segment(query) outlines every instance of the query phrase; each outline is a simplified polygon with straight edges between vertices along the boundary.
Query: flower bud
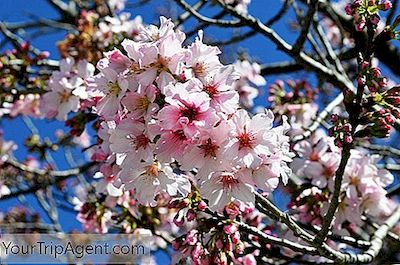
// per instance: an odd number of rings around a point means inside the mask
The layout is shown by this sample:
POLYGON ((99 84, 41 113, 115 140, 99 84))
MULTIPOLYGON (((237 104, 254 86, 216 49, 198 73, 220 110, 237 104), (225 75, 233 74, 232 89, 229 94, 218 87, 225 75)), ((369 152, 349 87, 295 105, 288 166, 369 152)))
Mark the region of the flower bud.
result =
POLYGON ((237 226, 233 224, 227 224, 229 225, 225 225, 223 229, 226 234, 232 234, 236 232, 237 230, 237 226))
POLYGON ((180 241, 179 240, 176 240, 172 241, 172 248, 177 251, 181 246, 182 245, 180 241))
POLYGON ((186 217, 189 222, 193 221, 196 217, 196 213, 191 209, 189 210, 188 211, 186 215, 186 217))
POLYGON ((390 0, 385 0, 380 4, 380 8, 384 11, 385 11, 392 8, 392 4, 390 0))
POLYGON ((204 211, 206 209, 207 205, 204 201, 200 201, 198 204, 198 208, 200 211, 204 211))

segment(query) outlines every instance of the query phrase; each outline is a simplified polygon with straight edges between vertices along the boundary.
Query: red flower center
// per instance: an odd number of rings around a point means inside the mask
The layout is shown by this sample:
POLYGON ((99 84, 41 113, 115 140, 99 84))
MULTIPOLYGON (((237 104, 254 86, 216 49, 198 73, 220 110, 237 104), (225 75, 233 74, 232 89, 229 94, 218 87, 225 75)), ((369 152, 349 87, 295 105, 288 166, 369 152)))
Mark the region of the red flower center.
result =
POLYGON ((219 93, 217 85, 213 84, 208 84, 203 87, 203 89, 211 98, 217 94, 219 93))
POLYGON ((224 189, 228 189, 232 190, 233 187, 239 183, 239 182, 234 176, 234 174, 226 172, 225 172, 220 175, 220 180, 219 180, 222 184, 224 189))
POLYGON ((181 116, 186 117, 189 119, 189 122, 193 121, 198 119, 199 111, 198 107, 192 106, 185 106, 181 111, 181 116))
POLYGON ((240 134, 237 138, 239 142, 239 149, 246 148, 253 148, 255 143, 255 133, 248 132, 250 133, 245 132, 245 133, 240 134))
POLYGON ((148 137, 143 134, 142 134, 135 137, 133 137, 132 142, 133 147, 137 150, 140 148, 141 148, 145 149, 147 146, 149 142, 149 141, 148 137))
POLYGON ((199 147, 203 150, 204 156, 205 157, 216 157, 216 153, 219 147, 213 143, 211 139, 209 138, 204 144, 199 147))

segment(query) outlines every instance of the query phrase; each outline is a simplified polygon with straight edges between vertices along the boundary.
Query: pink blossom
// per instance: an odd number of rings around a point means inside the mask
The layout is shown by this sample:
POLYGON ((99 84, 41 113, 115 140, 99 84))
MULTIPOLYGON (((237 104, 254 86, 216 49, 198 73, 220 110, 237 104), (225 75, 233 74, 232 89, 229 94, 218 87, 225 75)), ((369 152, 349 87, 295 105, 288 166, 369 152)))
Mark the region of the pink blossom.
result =
POLYGON ((158 162, 154 162, 144 162, 132 168, 124 167, 121 171, 119 176, 126 189, 135 189, 138 202, 142 204, 155 206, 156 203, 154 199, 156 195, 164 191, 173 196, 178 196, 176 195, 185 196, 190 190, 190 182, 182 175, 176 175, 168 164, 162 164, 158 162))
POLYGON ((159 111, 158 118, 159 119, 161 128, 165 130, 177 130, 182 129, 187 137, 192 137, 200 135, 200 130, 210 128, 217 123, 218 119, 214 109, 210 108, 210 100, 207 94, 203 92, 195 93, 189 93, 182 89, 182 92, 171 98, 167 96, 166 100, 170 105, 166 106, 159 111))
POLYGON ((148 161, 153 159, 154 145, 149 138, 145 130, 145 127, 143 123, 137 120, 129 118, 123 119, 112 132, 110 138, 110 150, 116 154, 117 158, 116 162, 119 166, 124 162, 130 164, 134 164, 138 163, 143 160, 148 161))
POLYGON ((129 82, 121 72, 120 74, 104 61, 108 59, 104 59, 98 63, 98 67, 101 73, 97 75, 93 78, 89 80, 91 89, 100 93, 101 99, 97 102, 96 107, 96 114, 103 116, 107 119, 112 119, 117 113, 121 108, 120 102, 122 98, 125 94, 129 86, 129 82), (106 65, 101 65, 104 63, 106 65))
POLYGON ((233 116, 232 121, 236 126, 235 130, 231 133, 232 137, 226 147, 224 155, 227 160, 234 159, 239 163, 248 167, 256 168, 261 165, 264 156, 269 156, 272 152, 271 148, 272 144, 264 136, 267 131, 272 129, 273 115, 271 111, 267 111, 265 114, 263 113, 258 114, 251 118, 249 116, 247 112, 243 110, 238 110, 233 116))
POLYGON ((154 85, 150 85, 146 87, 140 87, 137 92, 127 92, 126 97, 122 100, 122 104, 130 111, 132 117, 134 117, 138 119, 143 118, 147 121, 151 119, 156 113, 159 109, 159 106, 154 102, 156 98, 157 93, 157 89, 154 85))
POLYGON ((199 31, 198 36, 193 44, 190 45, 187 52, 185 60, 186 60, 186 66, 192 70, 192 75, 197 78, 201 80, 206 77, 208 73, 217 70, 222 65, 219 60, 218 56, 221 52, 218 48, 207 45, 203 43, 203 31, 199 31))
POLYGON ((254 204, 254 193, 253 195, 254 188, 252 187, 250 177, 252 171, 244 169, 242 170, 230 169, 227 165, 227 170, 223 170, 224 166, 222 164, 218 171, 212 172, 201 184, 201 194, 208 200, 208 204, 211 210, 222 211, 226 205, 232 201, 238 200, 244 203, 249 203, 254 204))
POLYGON ((225 143, 230 131, 233 127, 232 123, 224 121, 209 130, 202 130, 199 138, 200 140, 194 145, 189 145, 185 150, 185 154, 180 161, 181 165, 181 169, 188 171, 194 168, 199 169, 197 176, 198 178, 202 178, 207 175, 212 171, 217 169, 219 165, 223 158, 222 155, 225 146, 224 143, 225 143))

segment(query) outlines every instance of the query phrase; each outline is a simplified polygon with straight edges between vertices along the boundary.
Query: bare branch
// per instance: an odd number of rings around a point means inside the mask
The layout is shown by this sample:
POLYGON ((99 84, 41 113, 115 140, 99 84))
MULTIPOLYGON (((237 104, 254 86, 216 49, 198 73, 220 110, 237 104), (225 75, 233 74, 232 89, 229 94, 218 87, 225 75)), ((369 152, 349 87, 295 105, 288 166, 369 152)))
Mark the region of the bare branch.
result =
POLYGON ((97 163, 93 162, 90 162, 81 166, 75 168, 67 169, 69 170, 57 171, 45 170, 33 168, 27 166, 14 160, 7 160, 3 165, 9 165, 15 167, 15 168, 24 172, 28 172, 36 175, 47 176, 52 177, 46 182, 42 183, 38 183, 28 188, 19 190, 3 196, 0 199, 0 201, 19 196, 20 195, 32 193, 65 180, 71 177, 76 176, 88 170, 97 163))
POLYGON ((308 33, 312 22, 313 22, 315 13, 316 13, 319 0, 311 0, 311 3, 308 4, 309 8, 306 14, 303 18, 304 20, 302 24, 302 28, 300 34, 298 38, 293 46, 292 50, 295 54, 299 53, 303 46, 307 38, 308 33))
POLYGON ((245 25, 242 21, 238 20, 233 21, 227 20, 213 19, 202 15, 195 9, 190 5, 183 0, 176 0, 179 5, 184 9, 189 12, 195 17, 199 20, 204 23, 209 24, 225 27, 241 27, 245 25))

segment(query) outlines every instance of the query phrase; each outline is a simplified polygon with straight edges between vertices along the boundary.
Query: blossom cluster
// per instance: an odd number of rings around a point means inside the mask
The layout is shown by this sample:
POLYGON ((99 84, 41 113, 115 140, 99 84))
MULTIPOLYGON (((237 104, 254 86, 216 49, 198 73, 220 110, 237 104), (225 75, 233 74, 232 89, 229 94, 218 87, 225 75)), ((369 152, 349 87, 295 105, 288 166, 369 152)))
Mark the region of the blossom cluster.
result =
MULTIPOLYGON (((286 184, 290 170, 286 163, 291 161, 288 138, 284 133, 289 129, 285 120, 281 126, 273 127, 274 116, 270 110, 250 117, 246 110, 239 109, 239 93, 235 89, 235 82, 239 77, 233 65, 223 66, 218 57, 219 49, 202 43, 202 31, 195 42, 185 48, 182 45, 186 37, 181 31, 175 30, 172 21, 162 17, 160 27, 152 26, 146 27, 140 34, 140 40, 136 41, 127 39, 122 42, 123 51, 116 49, 106 53, 106 57, 100 60, 97 66, 100 73, 88 79, 87 93, 92 96, 92 110, 104 120, 98 133, 102 141, 101 146, 94 155, 94 159, 107 161, 102 173, 115 187, 127 190, 135 190, 139 203, 147 205, 155 205, 155 197, 164 191, 171 195, 187 195, 191 187, 186 172, 196 171, 196 178, 201 193, 208 201, 210 208, 220 210, 228 203, 236 199, 247 204, 254 201, 253 193, 257 188, 270 192, 276 188, 281 175, 286 184)), ((253 71, 245 79, 255 83, 264 83, 263 79, 257 78, 257 73, 253 71)), ((241 62, 242 68, 251 66, 241 62)))
POLYGON ((376 92, 382 89, 387 87, 388 81, 386 77, 382 77, 380 68, 371 66, 369 62, 365 61, 361 63, 361 70, 359 74, 358 80, 358 84, 363 86, 367 86, 370 92, 376 92))
POLYGON ((241 77, 233 83, 234 88, 239 94, 239 101, 240 105, 247 109, 253 108, 255 98, 259 95, 259 91, 257 87, 260 87, 266 85, 266 81, 263 76, 260 75, 261 71, 261 66, 255 62, 251 63, 247 60, 239 60, 234 63, 235 70, 241 77))
MULTIPOLYGON (((129 38, 136 39, 143 26, 141 17, 137 16, 130 20, 130 13, 123 13, 113 16, 100 16, 97 12, 84 10, 77 21, 77 33, 69 33, 63 41, 58 42, 57 46, 62 56, 67 57, 71 56, 78 60, 86 59, 90 62, 94 63, 101 59, 104 51, 108 50, 117 45, 119 45, 124 38, 129 38)), ((117 6, 119 1, 114 1, 117 6)))
POLYGON ((287 88, 284 81, 280 80, 277 80, 269 86, 269 93, 268 100, 270 103, 274 112, 279 117, 285 114, 289 119, 289 123, 291 127, 290 131, 287 133, 291 136, 299 134, 303 132, 304 128, 307 128, 311 123, 318 110, 318 106, 315 102, 319 88, 312 88, 306 80, 286 80, 287 88))
POLYGON ((361 31, 365 29, 369 23, 372 27, 376 28, 380 20, 379 11, 380 10, 386 11, 392 8, 392 4, 390 0, 370 0, 366 1, 362 0, 356 0, 349 4, 345 8, 346 14, 351 15, 354 19, 355 27, 357 31, 361 31))
MULTIPOLYGON (((351 153, 350 157, 345 169, 341 191, 342 191, 341 200, 334 224, 334 229, 338 232, 345 228, 352 231, 363 224, 361 216, 365 214, 377 221, 390 215, 395 207, 395 202, 386 197, 387 193, 385 187, 391 184, 394 178, 390 172, 384 169, 378 169, 377 164, 380 159, 379 155, 370 155, 365 150, 359 149, 353 149, 351 153)), ((300 157, 293 159, 292 169, 297 176, 310 182, 314 187, 306 189, 289 205, 291 209, 296 211, 300 220, 305 223, 311 223, 315 225, 321 225, 321 221, 329 203, 328 199, 334 188, 335 172, 339 166, 341 155, 340 149, 334 145, 334 140, 321 132, 308 140, 298 143, 294 148, 300 157)))
MULTIPOLYGON (((232 202, 225 206, 222 213, 229 219, 225 223, 212 221, 208 219, 209 215, 205 213, 206 205, 194 192, 186 199, 170 203, 170 208, 180 209, 174 219, 175 224, 180 227, 184 224, 183 218, 188 222, 197 223, 193 228, 188 230, 173 241, 172 246, 176 251, 172 259, 174 264, 185 262, 189 262, 192 264, 229 264, 233 262, 237 264, 257 264, 255 257, 261 254, 257 251, 245 251, 246 248, 252 246, 246 242, 248 235, 242 232, 237 224, 231 220, 240 220, 247 224, 258 228, 265 233, 272 234, 271 226, 263 224, 262 220, 266 217, 253 207, 246 206, 238 202, 232 202)), ((271 250, 273 246, 259 242, 265 246, 265 248, 271 250)), ((258 238, 249 236, 252 241, 258 241, 258 238)))
POLYGON ((75 65, 75 60, 71 57, 60 61, 60 71, 54 71, 51 76, 48 83, 48 92, 42 97, 41 106, 41 112, 48 118, 56 118, 60 120, 67 120, 67 114, 71 112, 77 112, 80 108, 80 101, 88 98, 89 96, 85 84, 85 79, 94 73, 94 66, 84 60, 80 61, 75 65))

